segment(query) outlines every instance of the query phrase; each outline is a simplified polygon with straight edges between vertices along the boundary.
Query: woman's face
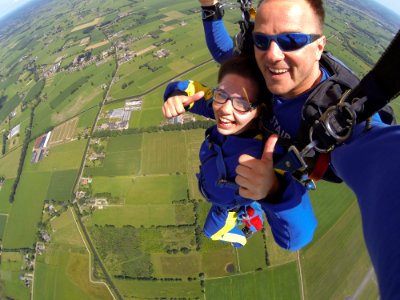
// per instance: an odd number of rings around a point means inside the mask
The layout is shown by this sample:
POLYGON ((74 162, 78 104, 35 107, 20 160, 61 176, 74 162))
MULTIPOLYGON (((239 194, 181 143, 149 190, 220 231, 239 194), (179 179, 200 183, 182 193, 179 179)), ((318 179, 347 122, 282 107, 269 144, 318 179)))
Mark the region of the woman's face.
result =
MULTIPOLYGON (((252 121, 259 115, 259 107, 246 112, 241 112, 235 109, 231 100, 227 100, 224 104, 217 103, 213 100, 213 108, 218 130, 223 135, 237 135, 244 132, 252 125, 252 121)), ((218 86, 218 88, 222 90, 231 97, 240 97, 251 103, 255 103, 258 99, 255 98, 258 93, 258 86, 252 79, 246 78, 236 74, 228 74, 223 77, 218 86)))

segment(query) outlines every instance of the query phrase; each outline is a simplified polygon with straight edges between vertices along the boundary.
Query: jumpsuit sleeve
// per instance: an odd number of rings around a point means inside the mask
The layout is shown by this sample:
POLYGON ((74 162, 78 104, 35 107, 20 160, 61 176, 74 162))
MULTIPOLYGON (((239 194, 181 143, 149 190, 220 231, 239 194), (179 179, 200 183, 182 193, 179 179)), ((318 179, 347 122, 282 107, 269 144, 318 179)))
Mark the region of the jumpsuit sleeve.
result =
POLYGON ((290 251, 295 251, 307 245, 313 238, 314 232, 317 226, 317 221, 312 209, 311 201, 305 187, 293 178, 290 173, 285 173, 284 176, 286 187, 279 200, 269 201, 268 197, 260 202, 271 228, 274 239, 279 246, 290 251))
POLYGON ((364 131, 364 126, 357 126, 350 141, 334 150, 331 155, 334 168, 337 173, 352 190, 357 198, 361 214, 364 237, 369 254, 377 276, 381 299, 400 299, 400 187, 399 180, 400 160, 399 156, 400 142, 400 126, 389 126, 375 122, 369 131, 364 131))
POLYGON ((216 62, 221 63, 228 58, 232 57, 234 48, 234 44, 232 39, 226 29, 223 20, 219 19, 220 20, 203 20, 203 24, 207 46, 212 56, 216 62))
POLYGON ((189 105, 186 110, 199 115, 209 118, 214 119, 214 113, 212 107, 212 90, 199 82, 194 81, 190 80, 180 81, 172 82, 168 84, 164 93, 164 103, 170 97, 176 95, 182 95, 191 96, 195 94, 200 91, 204 91, 205 95, 203 98, 189 105))

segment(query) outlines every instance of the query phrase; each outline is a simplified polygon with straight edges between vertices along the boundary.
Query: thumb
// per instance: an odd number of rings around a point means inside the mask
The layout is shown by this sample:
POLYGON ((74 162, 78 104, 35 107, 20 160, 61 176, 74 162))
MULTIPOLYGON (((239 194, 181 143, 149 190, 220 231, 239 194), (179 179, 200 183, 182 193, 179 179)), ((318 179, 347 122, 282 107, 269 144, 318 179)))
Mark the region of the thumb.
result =
POLYGON ((204 97, 205 94, 204 91, 200 91, 195 94, 191 96, 187 96, 185 100, 182 104, 185 106, 187 106, 199 100, 204 97))
POLYGON ((273 162, 273 155, 274 149, 279 137, 278 136, 277 134, 272 134, 268 139, 265 144, 261 160, 265 162, 269 162, 267 161, 273 162))

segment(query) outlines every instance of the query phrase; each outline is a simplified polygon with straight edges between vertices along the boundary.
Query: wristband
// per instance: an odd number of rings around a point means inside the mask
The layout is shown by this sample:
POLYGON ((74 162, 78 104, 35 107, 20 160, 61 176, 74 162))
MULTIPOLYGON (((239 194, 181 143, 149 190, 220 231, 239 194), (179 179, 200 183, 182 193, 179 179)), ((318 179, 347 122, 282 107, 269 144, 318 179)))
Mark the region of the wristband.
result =
POLYGON ((202 10, 202 19, 205 20, 210 21, 222 19, 224 15, 224 9, 222 4, 218 3, 214 4, 216 5, 208 6, 201 6, 202 10))

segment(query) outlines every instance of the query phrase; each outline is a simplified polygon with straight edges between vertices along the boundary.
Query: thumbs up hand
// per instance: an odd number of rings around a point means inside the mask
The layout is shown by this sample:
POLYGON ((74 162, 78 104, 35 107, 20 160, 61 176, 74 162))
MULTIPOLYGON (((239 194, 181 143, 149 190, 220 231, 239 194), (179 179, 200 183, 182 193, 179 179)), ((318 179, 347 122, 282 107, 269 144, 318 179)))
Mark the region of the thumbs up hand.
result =
POLYGON ((239 189, 239 193, 242 197, 255 200, 260 200, 277 191, 279 187, 279 182, 273 168, 273 150, 278 139, 278 135, 271 135, 266 142, 261 159, 257 159, 249 155, 244 154, 239 157, 239 164, 236 169, 237 176, 235 180, 240 187, 239 189))
POLYGON ((205 92, 201 91, 191 96, 179 95, 168 98, 164 103, 162 107, 162 109, 164 117, 169 118, 175 117, 184 113, 185 111, 185 106, 189 106, 190 104, 195 102, 199 100, 203 97, 204 97, 204 93, 205 92))

